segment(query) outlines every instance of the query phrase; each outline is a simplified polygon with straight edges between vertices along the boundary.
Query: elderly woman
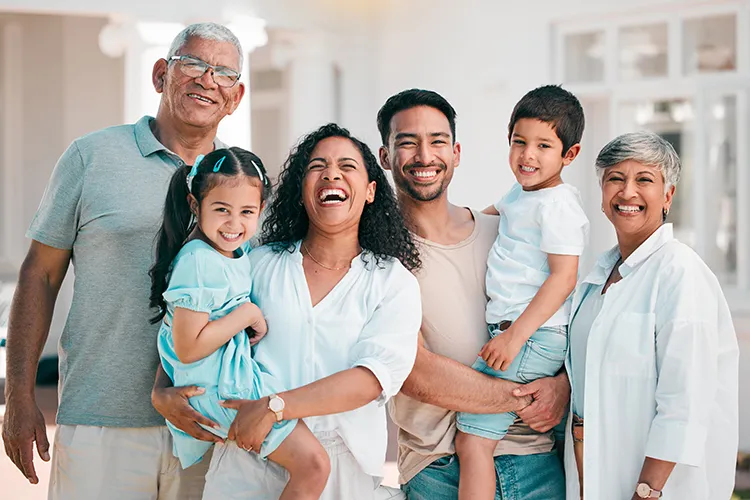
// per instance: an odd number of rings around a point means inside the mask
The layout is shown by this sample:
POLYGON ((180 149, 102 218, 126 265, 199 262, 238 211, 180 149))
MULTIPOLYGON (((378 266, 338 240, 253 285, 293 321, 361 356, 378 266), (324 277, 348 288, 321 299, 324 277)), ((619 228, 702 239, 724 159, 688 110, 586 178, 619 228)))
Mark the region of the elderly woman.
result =
POLYGON ((603 148, 596 161, 602 189, 602 210, 615 228, 618 244, 599 258, 596 267, 574 292, 567 371, 571 375, 573 424, 566 448, 567 498, 603 499, 654 498, 709 500, 730 499, 733 487, 738 438, 738 347, 728 306, 715 276, 696 253, 673 237, 672 225, 665 223, 680 175, 680 160, 670 144, 650 131, 621 135, 603 148))
MULTIPOLYGON (((264 224, 265 245, 250 252, 253 286, 251 297, 267 318, 268 334, 257 346, 254 359, 290 390, 254 401, 229 401, 224 405, 239 410, 226 442, 216 445, 207 477, 203 499, 277 500, 287 480, 287 471, 271 462, 267 462, 247 450, 257 450, 276 421, 302 418, 327 450, 332 468, 322 499, 357 499, 404 498, 400 492, 379 486, 387 443, 385 401, 398 392, 414 363, 421 320, 421 300, 417 281, 409 271, 420 266, 419 255, 398 211, 393 191, 368 147, 341 128, 331 123, 306 136, 290 155, 280 175, 277 193, 264 224)), ((168 403, 156 401, 157 408, 169 418, 168 403)))

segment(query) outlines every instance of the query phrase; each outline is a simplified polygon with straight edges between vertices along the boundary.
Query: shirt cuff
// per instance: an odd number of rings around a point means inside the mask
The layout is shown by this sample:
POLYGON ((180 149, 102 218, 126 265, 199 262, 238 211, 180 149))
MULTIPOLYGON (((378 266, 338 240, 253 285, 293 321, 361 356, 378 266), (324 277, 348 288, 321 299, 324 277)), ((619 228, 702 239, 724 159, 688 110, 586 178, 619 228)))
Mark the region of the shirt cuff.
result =
POLYGON ((645 456, 657 459, 696 467, 702 465, 704 461, 705 447, 707 436, 707 430, 704 426, 687 424, 673 421, 669 422, 661 420, 657 417, 652 423, 645 451, 645 456))
POLYGON ((390 393, 392 377, 389 371, 382 362, 374 358, 366 358, 356 362, 355 366, 364 367, 371 371, 381 385, 382 391, 376 400, 379 406, 383 406, 394 394, 390 393))

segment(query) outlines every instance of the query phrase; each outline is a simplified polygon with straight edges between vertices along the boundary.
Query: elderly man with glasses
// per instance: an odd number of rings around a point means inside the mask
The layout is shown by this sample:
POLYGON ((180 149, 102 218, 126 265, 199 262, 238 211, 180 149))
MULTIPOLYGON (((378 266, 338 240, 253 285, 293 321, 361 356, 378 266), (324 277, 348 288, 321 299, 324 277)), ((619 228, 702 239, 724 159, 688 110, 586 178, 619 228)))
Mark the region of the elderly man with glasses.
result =
MULTIPOLYGON (((172 453, 172 443, 163 418, 152 406, 150 394, 159 361, 156 346, 157 325, 149 324, 150 281, 147 271, 152 263, 154 237, 159 225, 168 183, 176 169, 192 166, 197 156, 225 146, 215 138, 220 121, 236 109, 245 92, 239 78, 244 56, 238 39, 225 27, 211 23, 191 24, 176 37, 166 58, 156 61, 151 79, 161 99, 156 118, 145 116, 136 123, 104 129, 75 140, 59 160, 27 235, 32 241, 21 271, 11 310, 7 350, 6 411, 2 435, 6 453, 32 484, 39 481, 33 462, 33 447, 44 461, 50 459, 44 419, 35 402, 34 383, 40 353, 48 335, 56 297, 71 261, 75 268, 74 297, 60 344, 60 395, 49 498, 58 500, 121 499, 200 499, 208 460, 183 471, 172 453)), ((202 417, 186 410, 186 398, 199 392, 197 388, 174 388, 174 408, 162 410, 197 438, 215 439, 197 425, 202 417)))

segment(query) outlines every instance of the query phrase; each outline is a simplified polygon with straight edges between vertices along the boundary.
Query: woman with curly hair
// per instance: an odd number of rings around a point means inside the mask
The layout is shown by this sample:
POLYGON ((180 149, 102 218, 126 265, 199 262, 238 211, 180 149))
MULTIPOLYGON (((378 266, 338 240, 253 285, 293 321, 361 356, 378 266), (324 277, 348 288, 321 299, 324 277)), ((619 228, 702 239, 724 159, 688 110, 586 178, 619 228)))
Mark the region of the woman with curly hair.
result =
POLYGON ((379 486, 386 452, 386 428, 385 401, 397 393, 414 365, 421 318, 421 301, 418 283, 410 271, 420 267, 419 254, 398 210, 394 194, 370 149, 340 126, 329 124, 307 135, 291 153, 280 174, 276 199, 271 203, 264 226, 264 245, 250 252, 253 287, 250 298, 264 312, 269 331, 255 353, 255 360, 292 390, 257 400, 227 400, 224 406, 239 410, 226 442, 216 446, 207 478, 204 500, 242 498, 277 499, 287 480, 286 470, 242 450, 258 449, 275 422, 303 418, 330 455, 331 473, 322 498, 369 500, 404 497, 400 491, 379 486))

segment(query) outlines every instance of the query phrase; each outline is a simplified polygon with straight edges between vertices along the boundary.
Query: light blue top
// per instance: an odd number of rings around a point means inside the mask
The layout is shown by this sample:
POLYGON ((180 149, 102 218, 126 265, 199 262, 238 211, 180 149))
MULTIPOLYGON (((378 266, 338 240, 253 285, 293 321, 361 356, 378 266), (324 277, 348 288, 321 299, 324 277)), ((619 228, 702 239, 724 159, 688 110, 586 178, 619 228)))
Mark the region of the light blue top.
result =
MULTIPOLYGON (((564 184, 535 191, 524 191, 517 182, 495 206, 500 215, 498 236, 489 253, 486 287, 489 300, 486 311, 486 323, 493 324, 505 320, 514 321, 521 315, 550 274, 547 254, 572 255, 581 255, 587 242, 589 223, 583 209, 579 193, 574 187, 564 184)), ((567 325, 570 311, 570 297, 542 326, 556 326, 567 325)))
POLYGON ((572 380, 571 385, 575 384, 577 389, 572 396, 572 410, 578 416, 583 418, 584 406, 585 368, 586 364, 587 343, 592 326, 602 307, 604 300, 604 295, 602 295, 603 283, 587 289, 580 306, 570 322, 569 333, 569 346, 572 370, 569 374, 572 380))
MULTIPOLYGON (((168 287, 163 295, 167 305, 167 312, 158 335, 158 348, 164 369, 176 386, 196 385, 206 389, 205 394, 191 398, 190 403, 198 411, 218 423, 223 428, 216 433, 225 437, 235 413, 220 406, 219 401, 223 399, 255 399, 285 390, 277 380, 253 360, 248 334, 241 330, 224 345, 203 359, 189 364, 182 363, 176 355, 171 327, 175 308, 182 308, 209 314, 209 321, 214 321, 228 314, 241 304, 248 302, 251 289, 251 264, 246 250, 239 250, 236 258, 226 257, 201 240, 192 240, 183 246, 174 261, 168 287)), ((174 437, 174 451, 185 468, 199 460, 210 447, 210 443, 196 440, 167 423, 174 437)), ((261 456, 271 453, 291 431, 296 423, 293 419, 276 426, 264 443, 261 456)))

